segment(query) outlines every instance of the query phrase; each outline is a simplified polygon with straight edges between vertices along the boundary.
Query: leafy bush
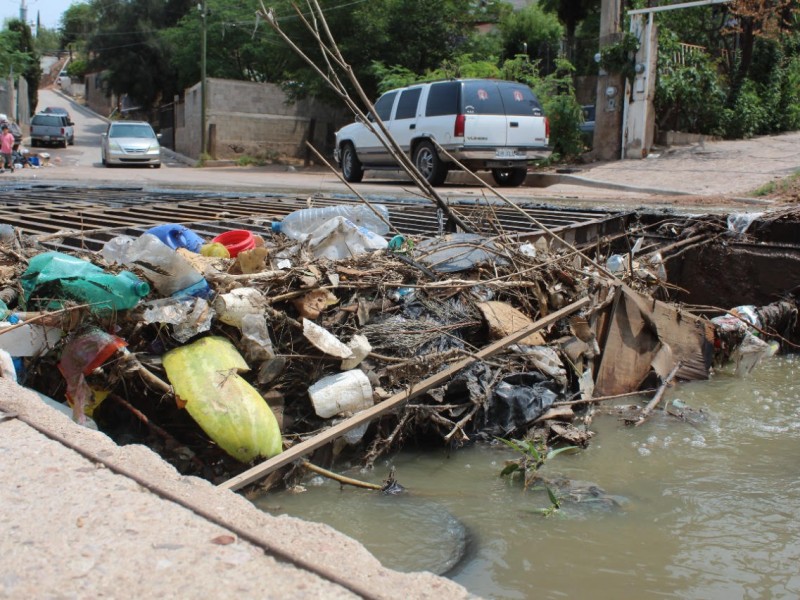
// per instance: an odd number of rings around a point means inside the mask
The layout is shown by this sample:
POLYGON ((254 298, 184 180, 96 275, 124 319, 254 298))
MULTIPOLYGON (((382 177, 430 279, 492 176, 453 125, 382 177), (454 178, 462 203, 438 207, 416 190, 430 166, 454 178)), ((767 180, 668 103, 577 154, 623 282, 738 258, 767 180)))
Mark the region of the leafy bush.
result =
POLYGON ((577 158, 584 150, 584 144, 579 125, 583 122, 582 108, 576 100, 573 79, 575 69, 567 59, 557 59, 554 72, 544 77, 539 76, 537 63, 529 62, 525 56, 519 56, 514 59, 506 61, 502 68, 503 78, 527 83, 538 97, 550 122, 550 137, 554 155, 551 160, 577 158))
POLYGON ((659 40, 658 77, 656 88, 655 103, 658 129, 663 130, 674 130, 692 133, 715 134, 721 133, 721 119, 726 102, 725 82, 719 70, 717 62, 705 51, 681 55, 677 37, 673 32, 663 31, 659 40))
POLYGON ((73 59, 69 64, 67 68, 67 73, 71 79, 77 79, 82 80, 86 73, 88 68, 88 62, 83 59, 73 59))
POLYGON ((733 139, 748 138, 762 132, 768 119, 768 115, 760 97, 756 84, 750 80, 745 80, 736 96, 732 106, 723 110, 722 119, 722 129, 726 138, 733 139))

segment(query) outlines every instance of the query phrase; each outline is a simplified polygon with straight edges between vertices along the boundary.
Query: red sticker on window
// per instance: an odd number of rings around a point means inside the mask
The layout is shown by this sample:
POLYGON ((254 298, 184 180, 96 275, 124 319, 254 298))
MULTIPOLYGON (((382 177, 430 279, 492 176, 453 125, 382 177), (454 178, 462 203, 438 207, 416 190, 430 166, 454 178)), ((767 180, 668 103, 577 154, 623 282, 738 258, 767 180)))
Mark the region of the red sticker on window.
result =
POLYGON ((523 94, 518 90, 514 90, 513 94, 514 100, 518 102, 522 102, 523 100, 523 94))
POLYGON ((477 91, 477 95, 480 100, 487 100, 488 98, 488 94, 485 89, 480 89, 477 91))

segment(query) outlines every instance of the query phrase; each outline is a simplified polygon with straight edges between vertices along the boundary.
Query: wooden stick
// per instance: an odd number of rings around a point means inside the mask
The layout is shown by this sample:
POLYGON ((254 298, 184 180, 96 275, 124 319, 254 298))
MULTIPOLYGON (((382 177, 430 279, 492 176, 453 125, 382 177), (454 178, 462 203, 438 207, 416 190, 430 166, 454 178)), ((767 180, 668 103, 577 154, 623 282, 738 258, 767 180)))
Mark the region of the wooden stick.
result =
POLYGON ((670 383, 682 365, 681 361, 678 362, 672 370, 663 381, 661 385, 651 401, 649 402, 641 412, 637 420, 632 424, 637 427, 645 421, 653 409, 657 406, 670 383))
POLYGON ((137 357, 125 348, 122 348, 120 351, 123 355, 122 361, 124 361, 126 367, 139 373, 142 378, 146 383, 155 388, 162 393, 168 395, 173 395, 173 391, 172 386, 158 377, 150 371, 141 363, 137 357))
POLYGON ((569 406, 579 404, 584 404, 597 403, 609 400, 638 395, 643 395, 651 392, 658 391, 655 389, 648 389, 646 390, 642 390, 618 394, 613 395, 568 401, 555 402, 551 405, 554 407, 563 406, 569 406))
POLYGON ((436 374, 410 386, 408 390, 398 393, 381 403, 362 411, 347 419, 331 427, 322 433, 297 444, 284 452, 222 483, 217 487, 236 490, 257 480, 324 445, 357 427, 395 409, 409 400, 443 383, 465 367, 497 353, 531 334, 552 324, 564 317, 573 314, 590 303, 590 299, 585 297, 571 304, 484 348, 477 353, 458 362, 436 374))
POLYGON ((315 465, 307 461, 303 461, 302 466, 306 469, 338 482, 345 485, 380 491, 383 487, 381 485, 369 483, 343 476, 315 465))

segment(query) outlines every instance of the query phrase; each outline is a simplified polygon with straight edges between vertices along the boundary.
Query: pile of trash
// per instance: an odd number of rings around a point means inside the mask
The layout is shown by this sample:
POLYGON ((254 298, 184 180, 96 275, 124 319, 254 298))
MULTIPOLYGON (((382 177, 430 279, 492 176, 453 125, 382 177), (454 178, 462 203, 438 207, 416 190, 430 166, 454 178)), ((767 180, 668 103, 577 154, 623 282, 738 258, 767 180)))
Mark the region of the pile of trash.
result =
POLYGON ((550 444, 586 445, 593 434, 578 413, 600 399, 646 389, 675 372, 677 379, 707 379, 715 357, 727 360, 737 351, 744 372, 776 349, 767 332, 794 330, 798 310, 792 300, 748 314, 744 308, 713 321, 690 314, 652 295, 666 280, 665 264, 657 251, 637 258, 637 246, 626 255, 591 256, 545 235, 533 241, 461 232, 423 239, 394 234, 385 206, 365 204, 299 210, 274 223, 268 236, 235 229, 208 241, 180 224, 162 224, 138 236, 114 236, 99 252, 71 253, 44 250, 9 228, 0 232, 0 361, 3 373, 71 412, 78 423, 92 423, 120 443, 146 443, 182 472, 220 482, 310 439, 323 439, 330 460, 348 452, 367 465, 410 440, 455 446, 500 437, 536 435, 550 444), (341 435, 328 435, 340 425, 341 435))

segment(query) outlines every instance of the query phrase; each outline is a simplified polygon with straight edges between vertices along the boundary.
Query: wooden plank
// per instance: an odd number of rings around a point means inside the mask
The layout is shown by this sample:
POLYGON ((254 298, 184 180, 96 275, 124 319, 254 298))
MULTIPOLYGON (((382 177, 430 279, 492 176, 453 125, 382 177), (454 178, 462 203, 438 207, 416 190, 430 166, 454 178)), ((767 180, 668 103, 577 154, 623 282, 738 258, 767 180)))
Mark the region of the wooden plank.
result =
POLYGON ((217 487, 236 490, 257 480, 326 444, 355 428, 393 410, 409 400, 443 383, 463 368, 493 355, 501 350, 575 312, 589 304, 591 298, 585 297, 533 323, 528 326, 485 347, 478 352, 423 380, 413 385, 408 389, 331 427, 318 435, 295 445, 278 455, 222 483, 217 487))

